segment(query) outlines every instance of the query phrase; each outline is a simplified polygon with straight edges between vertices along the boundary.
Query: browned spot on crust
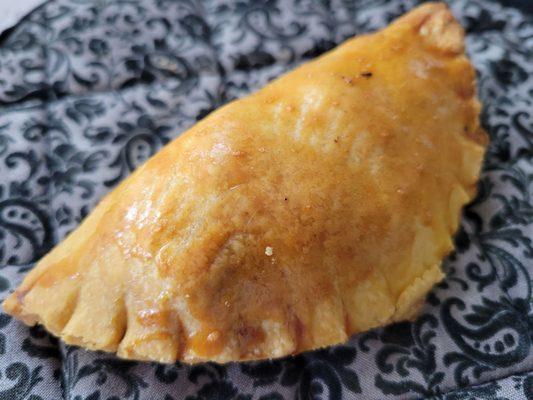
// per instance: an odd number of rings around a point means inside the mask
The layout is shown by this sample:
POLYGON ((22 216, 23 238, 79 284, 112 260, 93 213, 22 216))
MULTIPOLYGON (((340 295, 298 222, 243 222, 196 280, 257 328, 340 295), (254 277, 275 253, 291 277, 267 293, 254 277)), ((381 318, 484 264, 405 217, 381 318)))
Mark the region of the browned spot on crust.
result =
POLYGON ((297 315, 293 314, 291 319, 290 318, 291 330, 294 334, 294 340, 295 344, 294 349, 295 347, 295 352, 298 352, 301 348, 302 340, 304 336, 305 332, 305 327, 301 320, 299 319, 297 315))
POLYGON ((470 139, 479 144, 483 146, 487 145, 489 141, 489 138, 487 134, 482 128, 478 128, 478 129, 471 131, 466 132, 466 136, 470 139))
POLYGON ((246 357, 256 357, 260 355, 258 352, 260 348, 262 343, 264 343, 266 337, 264 332, 262 328, 245 325, 239 326, 236 331, 236 335, 241 356, 246 357))
POLYGON ((193 352, 200 357, 213 357, 221 353, 224 348, 226 342, 223 333, 218 330, 205 328, 200 330, 190 337, 188 341, 188 345, 193 352))

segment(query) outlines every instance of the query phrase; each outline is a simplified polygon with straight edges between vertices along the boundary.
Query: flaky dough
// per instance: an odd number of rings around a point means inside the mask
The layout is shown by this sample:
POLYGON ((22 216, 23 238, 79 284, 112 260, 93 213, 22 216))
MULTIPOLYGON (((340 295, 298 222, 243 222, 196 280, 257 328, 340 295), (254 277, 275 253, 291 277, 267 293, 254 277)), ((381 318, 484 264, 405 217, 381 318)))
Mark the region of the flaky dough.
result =
POLYGON ((29 324, 40 323, 67 343, 118 353, 119 357, 167 362, 213 360, 218 362, 279 357, 346 341, 354 333, 415 316, 427 293, 442 277, 440 261, 452 248, 451 237, 457 228, 461 207, 473 197, 487 138, 477 122, 480 106, 476 98, 474 69, 464 54, 463 31, 444 4, 425 4, 395 21, 381 32, 351 39, 329 53, 286 74, 254 94, 220 108, 164 148, 103 199, 82 225, 38 263, 21 285, 3 304, 4 310, 29 324))

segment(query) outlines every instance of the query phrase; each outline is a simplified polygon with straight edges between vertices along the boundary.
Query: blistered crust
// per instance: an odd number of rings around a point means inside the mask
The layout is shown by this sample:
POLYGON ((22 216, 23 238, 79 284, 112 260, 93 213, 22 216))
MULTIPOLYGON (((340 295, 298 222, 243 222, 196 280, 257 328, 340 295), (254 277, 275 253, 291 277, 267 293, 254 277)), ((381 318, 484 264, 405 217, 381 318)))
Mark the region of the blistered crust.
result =
POLYGON ((276 80, 257 93, 219 109, 164 148, 108 195, 71 235, 38 263, 18 289, 3 302, 3 310, 29 324, 40 323, 67 343, 117 353, 120 357, 165 362, 230 361, 279 357, 346 341, 350 335, 395 321, 415 318, 431 286, 442 279, 441 260, 452 248, 451 238, 458 226, 461 208, 473 197, 487 138, 479 125, 474 70, 464 55, 463 31, 444 4, 425 4, 397 20, 389 28, 372 35, 351 39, 328 54, 276 80))

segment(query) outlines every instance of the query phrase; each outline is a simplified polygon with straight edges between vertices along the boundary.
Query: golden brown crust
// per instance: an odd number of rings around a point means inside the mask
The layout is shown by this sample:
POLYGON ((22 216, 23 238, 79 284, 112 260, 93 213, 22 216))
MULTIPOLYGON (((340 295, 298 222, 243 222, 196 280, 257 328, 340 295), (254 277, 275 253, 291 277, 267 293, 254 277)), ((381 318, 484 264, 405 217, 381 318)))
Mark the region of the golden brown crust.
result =
POLYGON ((397 23, 408 25, 418 33, 419 37, 425 45, 430 46, 432 49, 452 55, 461 55, 464 51, 464 33, 462 28, 457 22, 447 7, 444 3, 426 3, 410 13, 399 19, 397 23))
POLYGON ((100 350, 116 351, 120 357, 168 362, 213 360, 219 362, 276 357, 343 342, 352 334, 394 321, 414 318, 431 286, 442 278, 440 261, 452 248, 451 236, 458 226, 461 207, 473 196, 487 137, 479 126, 474 71, 464 54, 463 31, 444 4, 424 4, 376 34, 352 39, 324 56, 276 80, 257 93, 219 109, 163 149, 106 197, 76 231, 37 264, 21 285, 3 304, 4 310, 30 324, 39 323, 66 342, 100 350))

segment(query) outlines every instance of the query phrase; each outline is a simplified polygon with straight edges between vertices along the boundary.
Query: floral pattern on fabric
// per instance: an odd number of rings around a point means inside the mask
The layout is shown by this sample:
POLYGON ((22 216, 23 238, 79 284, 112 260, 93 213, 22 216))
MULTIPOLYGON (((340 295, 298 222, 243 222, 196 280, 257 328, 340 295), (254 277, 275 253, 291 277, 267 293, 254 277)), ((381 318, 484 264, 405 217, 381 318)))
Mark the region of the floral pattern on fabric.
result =
MULTIPOLYGON (((80 223, 102 197, 162 146, 222 104, 247 94, 299 63, 317 56, 354 35, 379 29, 420 2, 415 0, 392 1, 388 0, 237 0, 105 0, 99 1, 51 0, 0 37, 0 299, 16 287, 35 262, 80 223)), ((166 365, 123 361, 111 355, 65 346, 38 327, 29 328, 0 313, 0 399, 149 400, 412 399, 533 399, 533 167, 533 17, 490 0, 449 0, 449 4, 467 31, 467 49, 478 72, 480 96, 484 105, 482 121, 491 138, 475 201, 464 210, 461 227, 455 238, 456 251, 443 263, 447 278, 429 294, 422 315, 412 323, 401 323, 354 336, 347 344, 274 361, 233 364, 166 365)))

